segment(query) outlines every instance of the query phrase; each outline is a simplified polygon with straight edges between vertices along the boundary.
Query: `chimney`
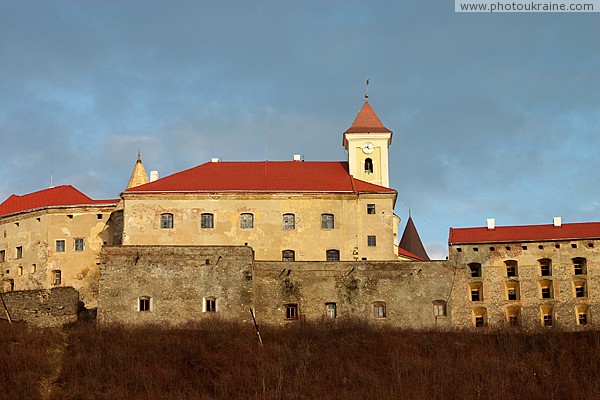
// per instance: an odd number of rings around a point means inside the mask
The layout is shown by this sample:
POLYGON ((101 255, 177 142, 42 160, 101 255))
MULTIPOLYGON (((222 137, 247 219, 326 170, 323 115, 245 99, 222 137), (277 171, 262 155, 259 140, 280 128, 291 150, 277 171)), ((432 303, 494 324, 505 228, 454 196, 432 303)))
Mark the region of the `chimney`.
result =
POLYGON ((495 219, 493 218, 488 218, 487 220, 486 218, 487 225, 487 229, 490 230, 494 230, 495 228, 495 219))
POLYGON ((150 182, 153 182, 159 179, 159 172, 155 170, 150 172, 150 182))
POLYGON ((220 158, 218 157, 213 157, 211 160, 211 162, 215 163, 220 162, 220 158))
POLYGON ((302 155, 298 154, 294 154, 293 159, 295 161, 302 161, 302 155))
POLYGON ((562 223, 562 221, 561 217, 554 217, 553 220, 553 225, 556 227, 561 227, 562 223))

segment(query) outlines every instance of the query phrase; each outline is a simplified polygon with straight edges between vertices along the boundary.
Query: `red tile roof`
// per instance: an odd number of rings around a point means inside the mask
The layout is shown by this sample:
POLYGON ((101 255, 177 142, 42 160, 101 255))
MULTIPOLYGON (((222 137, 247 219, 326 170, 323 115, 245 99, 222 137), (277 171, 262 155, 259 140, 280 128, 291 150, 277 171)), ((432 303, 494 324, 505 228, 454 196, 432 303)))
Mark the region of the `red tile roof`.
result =
POLYGON ((187 193, 200 192, 214 193, 227 192, 287 192, 291 193, 304 192, 337 192, 356 193, 360 192, 395 193, 395 190, 354 179, 348 172, 348 162, 265 161, 262 162, 210 162, 165 177, 147 184, 127 189, 125 193, 150 193, 173 192, 187 193))
POLYGON ((343 133, 391 133, 391 131, 385 127, 375 112, 367 101, 366 101, 349 129, 343 133))
POLYGON ((82 206, 84 205, 117 204, 119 199, 103 200, 93 200, 78 190, 69 185, 62 185, 20 196, 13 194, 0 204, 0 217, 12 214, 51 207, 82 206))
POLYGON ((412 258, 419 261, 424 261, 424 259, 404 249, 400 247, 398 247, 398 254, 401 256, 412 258))
POLYGON ((585 239, 600 239, 600 222, 587 222, 583 223, 569 223, 556 226, 552 224, 538 225, 512 226, 496 226, 493 230, 486 227, 460 228, 450 228, 450 232, 448 241, 450 245, 455 244, 478 243, 516 242, 537 241, 568 240, 585 239))

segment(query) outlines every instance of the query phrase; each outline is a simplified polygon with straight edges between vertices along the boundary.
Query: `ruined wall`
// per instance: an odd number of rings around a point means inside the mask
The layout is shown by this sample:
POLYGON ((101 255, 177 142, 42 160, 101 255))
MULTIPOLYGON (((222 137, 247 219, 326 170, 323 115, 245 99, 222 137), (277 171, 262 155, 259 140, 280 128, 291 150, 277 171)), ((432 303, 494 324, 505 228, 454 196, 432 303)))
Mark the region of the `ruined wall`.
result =
POLYGON ((124 194, 124 220, 123 245, 201 245, 210 246, 246 244, 254 249, 257 260, 281 261, 283 250, 294 250, 296 261, 326 261, 326 250, 335 249, 339 250, 342 262, 365 258, 369 260, 397 260, 394 243, 397 238, 397 221, 393 213, 394 193, 380 194, 323 193, 319 194, 164 194, 124 194), (240 213, 250 213, 254 215, 254 227, 250 229, 240 228, 240 213), (322 229, 320 215, 324 213, 333 214, 335 218, 333 229, 322 229), (214 228, 201 228, 201 213, 210 213, 214 215, 214 228), (295 229, 284 229, 282 218, 284 213, 295 214, 295 229), (173 227, 166 230, 160 227, 162 213, 173 214, 173 227), (371 235, 377 238, 376 246, 368 246, 367 239, 371 235), (376 213, 367 214, 367 204, 374 204, 376 213))
POLYGON ((544 315, 551 321, 551 326, 569 330, 585 328, 596 324, 596 318, 600 318, 600 304, 598 298, 600 287, 600 241, 592 240, 574 240, 518 243, 468 244, 450 246, 450 260, 457 268, 456 280, 452 298, 453 306, 453 324, 458 327, 474 327, 477 314, 483 316, 485 325, 494 328, 504 327, 510 324, 510 315, 515 316, 514 321, 523 328, 533 330, 545 326, 544 315), (469 266, 472 262, 481 264, 481 275, 473 277, 469 266), (474 302, 471 296, 471 288, 481 287, 480 299, 474 302), (574 261, 577 257, 583 260, 583 274, 575 270, 574 261), (516 268, 515 277, 507 268, 514 260, 516 268), (516 299, 509 299, 509 289, 515 290, 516 299), (549 263, 549 269, 542 270, 542 263, 549 263), (545 295, 542 288, 547 288, 545 295))
MULTIPOLYGON (((73 322, 77 320, 79 300, 78 292, 73 287, 61 287, 45 290, 38 290, 16 291, 1 294, 5 303, 11 318, 13 322, 22 321, 41 327, 54 327, 73 322)), ((0 319, 7 319, 6 311, 0 301, 0 319)))
POLYGON ((327 304, 335 303, 337 317, 355 317, 406 328, 419 328, 448 327, 451 321, 451 307, 447 303, 446 316, 435 317, 433 303, 437 300, 444 302, 449 300, 453 274, 453 270, 445 261, 431 262, 359 262, 330 263, 318 262, 256 262, 254 269, 254 297, 257 317, 258 321, 276 324, 289 323, 285 305, 296 304, 298 309, 298 318, 314 321, 327 317, 327 304), (373 305, 385 303, 385 318, 377 318, 374 313, 373 305))
POLYGON ((216 246, 212 247, 170 246, 117 246, 104 248, 102 255, 98 317, 99 323, 150 324, 182 324, 197 321, 203 318, 218 317, 246 321, 251 318, 249 308, 252 304, 252 248, 245 246, 216 246), (216 312, 204 312, 204 301, 207 297, 216 300, 216 312), (140 298, 148 298, 150 307, 149 311, 140 311, 140 298))

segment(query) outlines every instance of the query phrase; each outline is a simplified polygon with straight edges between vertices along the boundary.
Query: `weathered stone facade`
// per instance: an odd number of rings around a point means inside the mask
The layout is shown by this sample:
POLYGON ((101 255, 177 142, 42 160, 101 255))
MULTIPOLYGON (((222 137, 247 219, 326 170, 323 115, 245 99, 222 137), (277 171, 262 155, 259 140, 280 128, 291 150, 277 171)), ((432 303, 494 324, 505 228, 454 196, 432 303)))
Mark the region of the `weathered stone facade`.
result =
POLYGON ((7 320, 6 309, 8 309, 11 321, 16 322, 22 321, 36 326, 45 327, 55 327, 76 321, 78 317, 79 301, 79 295, 78 291, 71 287, 60 287, 47 290, 34 290, 14 291, 2 294, 4 304, 0 304, 0 319, 7 320))
POLYGON ((453 314, 453 325, 460 327, 475 326, 477 317, 483 318, 479 322, 493 328, 515 325, 528 329, 535 329, 545 325, 569 329, 583 329, 595 324, 594 318, 600 311, 600 304, 598 299, 600 258, 600 241, 591 239, 580 240, 490 243, 458 244, 449 246, 450 259, 457 269, 452 296, 453 314))
POLYGON ((249 308, 254 308, 257 321, 261 323, 284 324, 298 319, 317 320, 327 317, 333 306, 333 317, 349 317, 370 319, 400 327, 425 328, 450 327, 452 318, 447 305, 450 294, 453 270, 448 262, 443 261, 426 263, 405 262, 254 262, 252 248, 245 246, 192 247, 188 246, 120 246, 104 248, 101 272, 98 318, 101 323, 147 324, 152 323, 183 324, 214 316, 246 322, 251 318, 249 308), (436 318, 433 304, 442 304, 444 312, 436 318), (140 299, 149 299, 149 310, 140 310, 140 299), (210 310, 205 307, 207 297, 215 301, 216 309, 210 310), (292 315, 286 313, 289 306, 296 308, 292 315), (375 314, 374 307, 383 307, 380 314, 375 314))
POLYGON ((252 305, 252 248, 245 246, 218 246, 214 247, 170 246, 118 246, 103 248, 102 265, 99 283, 101 288, 99 297, 98 320, 102 323, 142 324, 146 323, 167 324, 179 324, 196 321, 202 318, 218 316, 223 318, 244 321, 250 318, 249 309, 252 305), (203 306, 207 300, 214 300, 215 312, 203 312, 203 306), (140 303, 148 299, 148 310, 140 309, 140 303))
POLYGON ((115 237, 115 220, 110 216, 115 206, 103 206, 71 207, 51 207, 0 217, 0 263, 3 291, 21 290, 49 289, 54 287, 69 286, 74 287, 80 294, 81 299, 89 309, 97 307, 99 263, 98 255, 105 244, 112 244, 115 237))

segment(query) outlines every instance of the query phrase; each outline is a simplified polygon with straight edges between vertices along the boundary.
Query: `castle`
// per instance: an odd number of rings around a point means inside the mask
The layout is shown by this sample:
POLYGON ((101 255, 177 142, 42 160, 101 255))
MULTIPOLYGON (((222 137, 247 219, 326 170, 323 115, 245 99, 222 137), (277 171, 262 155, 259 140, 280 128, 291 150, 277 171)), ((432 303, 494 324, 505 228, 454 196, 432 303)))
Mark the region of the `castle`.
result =
POLYGON ((389 187, 388 150, 392 142, 392 131, 385 127, 367 100, 341 139, 349 157, 346 161, 312 162, 295 155, 291 161, 225 162, 218 159, 159 179, 156 173, 147 174, 139 154, 127 187, 118 199, 94 200, 70 186, 59 186, 20 196, 12 195, 0 205, 0 262, 5 312, 33 322, 37 318, 76 313, 55 298, 78 299, 85 308, 96 309, 99 323, 145 324, 150 323, 183 324, 214 316, 250 322, 252 309, 259 323, 284 324, 324 318, 355 317, 406 328, 496 328, 513 326, 525 328, 554 327, 577 330, 592 327, 597 301, 600 223, 563 224, 558 217, 549 225, 498 226, 490 219, 484 228, 450 228, 448 260, 430 261, 410 217, 400 241, 398 233, 399 217, 394 214, 397 192, 389 187))

